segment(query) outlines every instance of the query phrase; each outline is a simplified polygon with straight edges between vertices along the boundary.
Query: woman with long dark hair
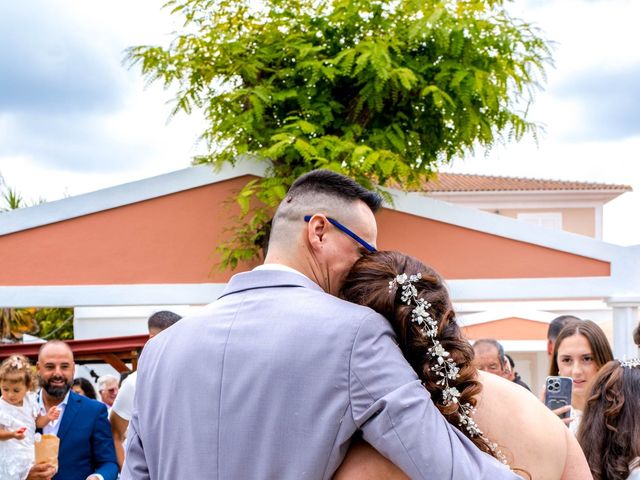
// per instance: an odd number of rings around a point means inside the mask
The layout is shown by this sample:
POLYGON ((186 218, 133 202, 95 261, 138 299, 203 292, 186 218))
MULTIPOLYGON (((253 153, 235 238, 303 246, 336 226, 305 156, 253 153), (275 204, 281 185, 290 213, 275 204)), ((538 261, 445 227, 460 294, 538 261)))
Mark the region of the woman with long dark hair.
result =
POLYGON ((572 399, 572 405, 569 428, 575 435, 579 426, 584 408, 592 383, 601 367, 613 359, 613 354, 607 338, 603 330, 591 320, 568 323, 561 331, 556 340, 549 370, 549 376, 559 375, 573 378, 572 399))
POLYGON ((622 362, 615 360, 608 363, 601 368, 596 377, 585 406, 583 417, 577 436, 578 440, 584 451, 592 473, 595 480, 640 480, 640 358, 622 362))
POLYGON ((83 377, 78 377, 73 380, 72 387, 73 391, 91 399, 96 400, 96 393, 94 388, 90 381, 83 377))
MULTIPOLYGON (((347 300, 367 306, 385 316, 394 328, 401 350, 445 418, 481 450, 505 462, 517 473, 526 478, 543 479, 589 479, 588 466, 577 442, 560 420, 527 391, 498 376, 478 371, 473 365, 474 351, 462 334, 447 290, 441 277, 434 270, 412 257, 394 252, 377 252, 363 257, 354 265, 342 289, 342 296, 347 300)), ((379 478, 406 478, 402 472, 364 442, 353 445, 336 476, 340 479, 379 478)), ((438 448, 438 445, 425 445, 424 448, 438 448)))

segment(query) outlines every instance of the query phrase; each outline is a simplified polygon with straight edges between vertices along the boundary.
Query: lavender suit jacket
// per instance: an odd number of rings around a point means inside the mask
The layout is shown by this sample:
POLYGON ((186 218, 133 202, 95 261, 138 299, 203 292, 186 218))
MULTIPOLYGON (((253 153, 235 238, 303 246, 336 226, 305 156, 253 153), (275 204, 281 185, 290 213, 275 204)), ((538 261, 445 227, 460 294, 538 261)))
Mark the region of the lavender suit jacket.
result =
POLYGON ((481 452, 441 416, 397 346, 388 321, 370 309, 343 301, 322 291, 317 284, 297 273, 273 270, 258 270, 233 276, 222 296, 200 315, 183 319, 146 344, 139 365, 136 394, 122 479, 272 479, 330 479, 344 457, 353 434, 360 428, 363 438, 414 479, 518 479, 494 459, 481 452))

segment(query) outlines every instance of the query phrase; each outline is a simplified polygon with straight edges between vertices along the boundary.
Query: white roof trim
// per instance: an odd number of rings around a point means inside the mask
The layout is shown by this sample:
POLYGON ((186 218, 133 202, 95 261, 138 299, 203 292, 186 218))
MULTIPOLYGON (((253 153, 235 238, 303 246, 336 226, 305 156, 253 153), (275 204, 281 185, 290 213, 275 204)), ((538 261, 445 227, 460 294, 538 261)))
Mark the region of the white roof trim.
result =
POLYGON ((623 253, 626 247, 610 244, 584 236, 567 232, 548 229, 520 221, 471 208, 457 205, 426 197, 422 194, 402 192, 398 190, 388 190, 393 197, 395 210, 426 218, 507 238, 604 261, 610 262, 623 253))
MULTIPOLYGON (((178 304, 202 305, 210 303, 221 294, 226 284, 222 283, 203 283, 201 284, 165 284, 30 286, 0 286, 0 307, 43 307, 137 305, 178 304)), ((452 280, 447 282, 452 302, 484 302, 549 299, 599 299, 619 296, 620 292, 613 279, 604 277, 586 277, 580 278, 504 279, 452 280)))
POLYGON ((432 191, 424 192, 424 195, 445 199, 450 198, 455 199, 456 202, 461 201, 476 202, 481 201, 493 201, 502 202, 507 201, 530 202, 534 201, 538 202, 559 201, 566 202, 591 200, 591 202, 606 203, 629 191, 624 189, 560 190, 513 190, 459 191, 432 191))
POLYGON ((557 315, 552 313, 536 310, 517 309, 506 307, 498 307, 493 309, 472 314, 460 315, 456 317, 461 326, 468 327, 475 325, 499 321, 511 318, 517 318, 546 324, 548 325, 557 315))
POLYGON ((164 305, 168 304, 183 305, 204 305, 215 301, 223 291, 226 285, 222 283, 204 283, 202 284, 156 284, 112 285, 32 286, 0 287, 0 307, 61 307, 110 306, 121 306, 164 305))
POLYGON ((263 176, 267 165, 248 160, 239 160, 234 168, 227 163, 217 172, 209 165, 196 166, 157 176, 47 203, 27 208, 19 209, 1 214, 0 235, 4 235, 98 212, 151 199, 202 186, 220 182, 245 175, 263 176))
POLYGON ((451 297, 454 302, 475 301, 473 302, 492 301, 533 300, 560 299, 597 299, 619 295, 619 289, 616 281, 610 277, 561 277, 563 278, 497 279, 477 279, 451 280, 447 281, 451 297))

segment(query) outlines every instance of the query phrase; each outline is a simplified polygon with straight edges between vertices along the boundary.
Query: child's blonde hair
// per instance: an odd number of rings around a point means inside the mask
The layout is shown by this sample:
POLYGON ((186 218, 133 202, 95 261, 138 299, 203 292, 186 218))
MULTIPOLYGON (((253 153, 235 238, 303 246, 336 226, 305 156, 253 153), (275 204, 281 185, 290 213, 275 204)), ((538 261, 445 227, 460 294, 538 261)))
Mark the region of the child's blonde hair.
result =
POLYGON ((14 383, 24 383, 29 391, 35 389, 35 376, 28 358, 21 355, 11 355, 0 364, 0 382, 8 381, 14 383))

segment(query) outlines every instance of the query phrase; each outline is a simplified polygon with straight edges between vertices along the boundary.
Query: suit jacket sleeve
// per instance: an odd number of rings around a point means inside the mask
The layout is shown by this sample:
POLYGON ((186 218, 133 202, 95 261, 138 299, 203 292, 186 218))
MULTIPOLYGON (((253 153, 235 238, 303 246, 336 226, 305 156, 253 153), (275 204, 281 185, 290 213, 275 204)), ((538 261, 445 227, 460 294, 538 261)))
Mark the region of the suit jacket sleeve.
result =
POLYGON ((106 406, 100 403, 100 409, 98 413, 91 440, 94 457, 95 472, 101 474, 104 480, 115 480, 118 474, 118 468, 110 425, 108 419, 106 406))
POLYGON ((413 479, 515 479, 519 478, 497 460, 483 453, 456 428, 449 424, 436 408, 416 374, 403 356, 395 341, 395 337, 389 323, 381 315, 373 314, 364 320, 356 335, 351 356, 350 375, 350 392, 353 418, 356 425, 362 430, 364 439, 413 479))
POLYGON ((137 410, 135 406, 135 399, 134 401, 134 410, 128 430, 127 445, 124 463, 121 474, 121 480, 133 479, 138 480, 146 480, 151 478, 149 472, 143 446, 138 431, 139 427, 137 410))

